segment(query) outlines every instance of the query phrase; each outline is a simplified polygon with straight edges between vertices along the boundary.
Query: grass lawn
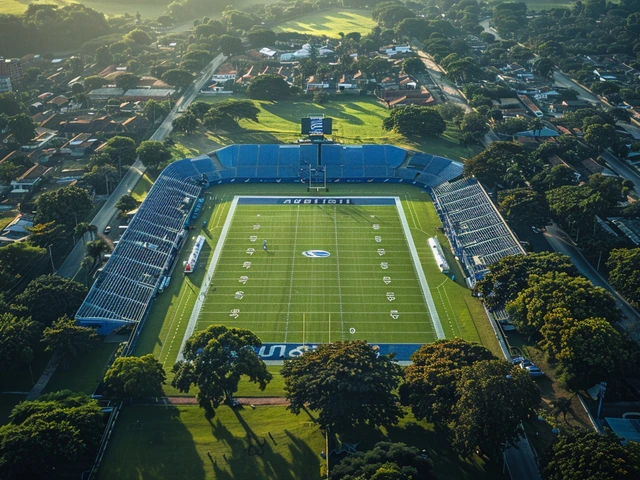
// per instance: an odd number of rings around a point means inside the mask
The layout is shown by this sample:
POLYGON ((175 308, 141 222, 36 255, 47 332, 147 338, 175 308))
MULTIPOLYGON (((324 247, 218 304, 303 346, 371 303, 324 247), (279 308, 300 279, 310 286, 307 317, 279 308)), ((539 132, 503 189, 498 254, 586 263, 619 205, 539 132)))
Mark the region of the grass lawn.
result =
POLYGON ((52 392, 67 389, 88 394, 92 394, 103 376, 108 362, 112 355, 118 347, 118 343, 101 343, 91 351, 82 353, 73 359, 66 370, 61 364, 51 378, 45 389, 44 393, 52 392))
MULTIPOLYGON (((324 437, 316 424, 305 413, 295 416, 281 406, 257 406, 255 410, 249 409, 232 410, 225 406, 219 408, 215 417, 209 423, 204 417, 203 411, 195 406, 166 407, 133 405, 126 407, 122 412, 97 475, 98 479, 139 479, 143 478, 164 479, 187 478, 192 480, 227 479, 303 479, 308 480, 319 479, 322 460, 318 453, 325 450, 324 437), (249 456, 248 451, 250 446, 265 441, 263 454, 249 456), (269 432, 275 441, 270 439, 269 432)), ((358 450, 367 450, 380 440, 401 441, 425 450, 432 460, 439 478, 472 479, 501 479, 500 466, 477 457, 462 460, 451 448, 446 433, 424 422, 418 422, 409 414, 396 426, 386 429, 365 429, 352 434, 345 440, 358 443, 358 450)))
MULTIPOLYGON (((433 264, 433 260, 426 239, 433 235, 440 224, 429 197, 418 188, 411 186, 380 184, 332 185, 331 194, 373 195, 400 195, 411 233, 437 309, 447 336, 461 336, 471 341, 480 342, 495 353, 499 353, 499 347, 479 301, 471 296, 453 257, 445 247, 445 253, 454 269, 455 281, 444 275, 433 264)), ((210 231, 209 244, 202 250, 200 267, 194 273, 185 277, 177 270, 168 289, 157 297, 140 335, 134 354, 139 355, 154 353, 169 372, 177 356, 205 271, 227 215, 230 202, 235 194, 301 195, 304 190, 301 186, 293 184, 269 185, 248 184, 218 186, 209 191, 218 198, 218 205, 213 209, 211 203, 207 203, 201 217, 208 220, 210 231)), ((238 395, 243 396, 283 396, 282 379, 277 375, 263 393, 252 384, 242 382, 238 395)), ((195 237, 202 232, 197 230, 192 232, 177 261, 179 267, 189 254, 195 237)), ((234 292, 239 289, 236 275, 232 282, 218 282, 218 288, 227 290, 232 287, 234 292)), ((164 391, 169 395, 181 395, 174 389, 167 385, 164 391)), ((270 367, 272 373, 277 373, 277 367, 270 367)), ((447 245, 442 236, 442 244, 447 245)), ((228 323, 226 318, 220 322, 228 323)))
POLYGON ((529 11, 538 11, 555 9, 560 8, 565 8, 569 9, 574 6, 575 2, 570 0, 561 0, 555 3, 549 2, 546 0, 522 0, 527 6, 529 11))
MULTIPOLYGON (((371 97, 347 96, 332 96, 331 101, 323 105, 316 104, 309 100, 288 100, 279 102, 253 101, 260 109, 257 123, 246 120, 240 122, 242 130, 216 133, 205 132, 211 143, 203 144, 200 134, 177 137, 178 141, 189 147, 193 145, 200 153, 206 153, 227 144, 238 143, 295 143, 300 136, 300 118, 313 114, 322 114, 333 118, 333 139, 337 142, 345 144, 386 143, 410 149, 423 151, 457 160, 470 157, 480 152, 478 147, 469 148, 461 146, 457 138, 457 130, 449 129, 439 138, 408 138, 398 133, 383 131, 382 121, 389 115, 389 111, 371 97)), ((227 98, 204 96, 197 100, 214 103, 227 98)))
POLYGON ((339 32, 346 34, 352 32, 358 32, 364 35, 370 32, 377 24, 371 17, 371 12, 364 10, 355 10, 334 9, 305 15, 283 23, 274 28, 275 32, 290 31, 318 36, 325 36, 335 38, 339 38, 339 32))

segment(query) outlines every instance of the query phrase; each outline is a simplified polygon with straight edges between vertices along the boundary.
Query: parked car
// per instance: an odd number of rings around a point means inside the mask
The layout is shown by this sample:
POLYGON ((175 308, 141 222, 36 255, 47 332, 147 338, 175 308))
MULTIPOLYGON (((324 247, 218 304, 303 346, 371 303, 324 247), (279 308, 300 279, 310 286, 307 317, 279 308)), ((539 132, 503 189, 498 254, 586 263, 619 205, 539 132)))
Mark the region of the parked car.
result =
POLYGON ((518 365, 525 361, 524 357, 520 356, 515 356, 517 357, 512 357, 512 362, 514 365, 518 365))
POLYGON ((505 332, 508 331, 512 331, 516 330, 516 328, 513 323, 512 323, 507 320, 499 320, 499 322, 505 332))
POLYGON ((527 360, 520 363, 520 368, 527 370, 530 376, 534 377, 543 376, 544 374, 537 366, 530 361, 527 360))
POLYGON ((540 233, 537 227, 535 226, 531 226, 532 231, 537 234, 540 233))
POLYGON ((103 232, 105 235, 109 235, 111 231, 111 226, 106 226, 103 232))

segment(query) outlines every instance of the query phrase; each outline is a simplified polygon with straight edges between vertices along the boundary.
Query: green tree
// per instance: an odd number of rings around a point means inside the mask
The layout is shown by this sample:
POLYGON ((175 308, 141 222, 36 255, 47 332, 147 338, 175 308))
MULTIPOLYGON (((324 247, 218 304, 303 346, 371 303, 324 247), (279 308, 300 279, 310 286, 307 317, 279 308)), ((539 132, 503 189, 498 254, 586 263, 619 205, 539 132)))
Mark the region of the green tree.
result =
POLYGON ((172 123, 173 128, 178 131, 189 135, 195 133, 199 126, 198 120, 195 115, 190 112, 187 112, 182 115, 174 119, 172 123))
POLYGON ((22 145, 26 144, 36 136, 36 130, 35 132, 36 125, 30 116, 23 113, 10 117, 8 123, 9 127, 17 142, 22 145))
POLYGON ((24 113, 25 109, 24 105, 12 91, 7 93, 0 93, 0 114, 4 114, 9 117, 12 117, 24 113))
POLYGON ((465 112, 464 108, 452 102, 446 102, 446 103, 439 104, 437 108, 443 119, 448 122, 458 122, 463 116, 465 112))
POLYGON ((94 60, 99 67, 105 67, 109 65, 113 62, 113 56, 110 51, 108 46, 104 45, 97 48, 96 51, 94 60))
POLYGON ((14 304, 24 306, 28 315, 45 326, 51 325, 53 321, 64 316, 74 316, 87 294, 87 287, 77 282, 54 275, 43 275, 31 281, 22 293, 15 297, 14 304))
POLYGON ((102 149, 102 153, 109 155, 112 164, 116 166, 121 165, 132 165, 137 158, 135 141, 128 137, 122 136, 114 136, 108 140, 102 149))
POLYGON ((162 387, 165 383, 166 375, 162 365, 155 356, 150 354, 139 357, 118 357, 105 374, 103 381, 106 397, 114 399, 135 398, 149 397, 162 395, 162 387))
POLYGON ((392 356, 380 356, 370 345, 363 341, 357 340, 348 342, 344 341, 320 345, 316 350, 307 352, 295 359, 285 359, 281 373, 285 382, 285 392, 290 404, 289 409, 297 414, 306 406, 319 412, 318 423, 324 428, 328 428, 335 433, 342 433, 359 425, 388 426, 395 424, 403 414, 398 404, 398 397, 394 392, 398 386, 402 371, 400 366, 394 362, 392 356))
POLYGON ((496 358, 487 348, 477 344, 467 342, 459 338, 455 338, 451 340, 440 340, 430 344, 424 344, 411 356, 412 364, 406 367, 404 373, 404 382, 400 388, 400 394, 403 404, 411 406, 413 414, 419 419, 426 419, 431 422, 441 425, 447 425, 452 419, 453 414, 452 409, 457 400, 456 383, 460 376, 461 369, 482 360, 491 360, 496 358))
POLYGON ((483 360, 462 368, 456 387, 457 402, 453 408, 452 434, 454 447, 465 455, 472 455, 478 447, 499 459, 506 446, 516 444, 522 433, 521 423, 534 413, 540 402, 539 390, 526 371, 501 360, 483 360))
POLYGON ((419 57, 409 57, 403 61, 402 65, 402 69, 406 74, 410 75, 419 74, 425 71, 426 69, 425 65, 419 57))
POLYGON ((35 218, 35 224, 45 224, 54 221, 59 225, 62 225, 68 232, 72 231, 74 226, 85 218, 90 213, 93 208, 93 201, 85 189, 74 186, 69 186, 53 191, 44 193, 36 199, 34 203, 37 212, 35 218))
POLYGON ((92 167, 90 171, 84 174, 82 178, 87 184, 92 186, 97 194, 111 193, 118 183, 119 178, 118 171, 115 166, 108 164, 106 165, 98 166, 96 165, 92 167))
POLYGON ((613 146, 616 139, 615 127, 612 125, 604 125, 594 124, 587 127, 585 131, 584 138, 586 142, 601 152, 606 149, 613 146))
POLYGON ((199 390, 197 397, 200 406, 205 409, 205 414, 208 418, 215 416, 215 409, 224 401, 231 403, 241 378, 245 376, 253 383, 257 383, 262 391, 272 378, 263 361, 259 358, 254 349, 259 347, 263 344, 256 335, 245 329, 230 328, 220 325, 211 325, 206 329, 196 333, 187 340, 183 349, 184 359, 176 363, 172 370, 175 375, 171 385, 183 392, 188 392, 193 385, 197 386, 199 390))
POLYGON ((250 44, 255 48, 259 48, 267 46, 274 46, 276 39, 276 34, 271 30, 267 28, 259 27, 252 27, 250 31, 247 34, 247 38, 250 44))
POLYGON ((259 75, 250 85, 246 91, 251 99, 264 100, 280 100, 289 97, 291 93, 289 84, 284 79, 282 76, 273 74, 259 75))
POLYGON ((497 309, 503 307, 508 302, 516 298, 518 294, 528 286, 529 275, 536 275, 540 276, 550 272, 564 273, 570 276, 578 276, 578 271, 570 257, 559 253, 540 252, 527 255, 512 255, 503 257, 496 263, 490 265, 489 272, 474 286, 474 291, 482 296, 485 303, 490 309, 497 309))
POLYGON ((546 195, 552 217, 560 223, 566 226, 574 223, 583 228, 588 228, 593 224, 595 215, 600 215, 606 211, 609 205, 608 201, 599 192, 595 192, 587 186, 564 186, 548 191, 546 195))
MULTIPOLYGON (((614 288, 621 294, 636 308, 640 308, 640 248, 626 249, 628 248, 621 248, 612 250, 607 261, 607 266, 609 273, 609 281, 614 288)), ((0 258, 0 264, 4 262, 0 258)))
POLYGON ((202 101, 195 101, 191 103, 187 109, 186 113, 190 113, 194 115, 198 119, 202 119, 207 112, 213 108, 213 104, 202 101))
POLYGON ((149 34, 143 30, 137 28, 132 30, 124 36, 124 40, 131 41, 139 45, 147 46, 151 44, 153 41, 149 34))
POLYGON ((42 325, 29 318, 16 317, 15 315, 8 313, 4 313, 0 315, 0 376, 7 376, 14 373, 25 365, 29 365, 32 360, 33 351, 39 342, 42 330, 42 325))
POLYGON ((557 165, 550 168, 546 168, 532 178, 530 183, 533 189, 538 192, 543 193, 547 191, 567 185, 575 185, 577 181, 574 171, 570 168, 564 165, 557 165))
POLYGON ((544 227, 550 223, 550 211, 545 197, 527 188, 516 188, 518 189, 504 190, 499 192, 498 199, 498 206, 501 213, 507 221, 513 227, 523 227, 534 226, 540 228, 544 227))
POLYGON ((252 120, 250 121, 258 122, 258 117, 260 110, 253 101, 247 100, 228 100, 230 101, 220 102, 213 107, 224 115, 233 119, 236 123, 243 119, 252 120))
POLYGON ((127 90, 132 89, 138 86, 140 82, 140 77, 134 74, 130 73, 122 73, 116 77, 115 81, 116 87, 121 88, 126 92, 127 90))
POLYGON ((544 477, 549 480, 579 480, 600 478, 605 479, 629 479, 637 477, 640 473, 640 444, 633 442, 629 442, 622 446, 622 439, 613 433, 601 434, 597 432, 586 430, 579 430, 561 436, 549 449, 542 459, 542 464, 544 477))
POLYGON ((104 426, 102 410, 96 401, 85 395, 66 391, 43 395, 36 400, 22 402, 15 407, 10 416, 10 423, 0 427, 0 477, 7 480, 15 480, 29 478, 43 478, 43 474, 48 475, 53 471, 60 471, 65 466, 78 461, 97 447, 104 426))
POLYGON ((484 151, 466 161, 464 167, 464 174, 467 176, 474 176, 482 183, 492 188, 497 183, 501 182, 510 167, 515 167, 520 177, 524 175, 523 169, 527 169, 530 161, 522 145, 514 142, 492 142, 484 151))
POLYGON ((404 135, 427 136, 440 136, 446 129, 446 124, 437 109, 412 105, 410 106, 402 107, 392 110, 390 116, 383 120, 383 129, 395 131, 404 135))
POLYGON ((74 320, 65 316, 54 321, 52 325, 44 329, 42 336, 42 341, 45 345, 47 351, 51 351, 57 353, 62 360, 64 368, 68 368, 71 359, 80 353, 93 349, 96 345, 99 337, 93 329, 76 325, 74 320))
POLYGON ((497 123, 494 129, 495 132, 500 134, 511 135, 528 130, 530 124, 529 120, 523 117, 514 117, 506 119, 502 122, 497 123))
POLYGON ((173 69, 166 72, 162 75, 162 80, 168 84, 173 86, 178 89, 182 89, 187 87, 193 83, 194 77, 191 73, 186 70, 182 69, 173 69))
POLYGON ((346 456, 330 470, 330 478, 334 480, 354 480, 363 479, 382 480, 386 479, 395 480, 428 480, 437 478, 433 472, 433 465, 430 459, 417 448, 403 443, 377 442, 372 449, 365 452, 358 452, 346 456), (383 476, 380 472, 388 473, 392 476, 383 476))
POLYGON ((549 78, 553 72, 555 66, 553 60, 545 57, 539 57, 533 64, 533 71, 544 77, 549 78))
POLYGON ((160 164, 169 160, 172 158, 171 152, 167 148, 164 143, 153 140, 148 140, 141 143, 136 152, 140 160, 146 167, 157 168, 160 164))
POLYGON ((27 229, 30 234, 27 241, 31 245, 46 248, 58 241, 65 236, 65 226, 58 224, 55 220, 47 223, 36 224, 32 227, 27 229))
POLYGON ((169 113, 171 109, 169 102, 158 102, 154 100, 148 100, 145 104, 143 108, 143 116, 149 120, 153 124, 159 121, 164 119, 169 113))
POLYGON ((3 275, 7 275, 16 279, 21 278, 26 269, 25 267, 35 263, 46 254, 46 250, 40 247, 31 245, 25 242, 15 242, 6 245, 0 248, 0 270, 3 275))
POLYGON ((464 115, 460 124, 460 128, 463 132, 468 133, 474 134, 481 135, 489 131, 489 127, 486 118, 482 115, 476 112, 472 112, 464 115))
POLYGON ((619 314, 612 296, 607 291, 600 287, 595 287, 590 281, 583 277, 572 277, 564 273, 557 273, 552 272, 542 275, 529 275, 529 286, 520 292, 516 298, 507 303, 506 309, 514 323, 523 332, 534 334, 540 331, 544 323, 545 315, 559 308, 571 308, 573 318, 580 320, 593 317, 599 317, 604 318, 613 323, 618 320, 619 314))
POLYGON ((118 200, 114 206, 119 210, 123 216, 129 211, 136 209, 140 203, 130 194, 123 194, 118 200))
POLYGON ((219 41, 219 45, 222 52, 226 56, 243 54, 245 50, 242 44, 241 38, 225 34, 220 36, 219 41))

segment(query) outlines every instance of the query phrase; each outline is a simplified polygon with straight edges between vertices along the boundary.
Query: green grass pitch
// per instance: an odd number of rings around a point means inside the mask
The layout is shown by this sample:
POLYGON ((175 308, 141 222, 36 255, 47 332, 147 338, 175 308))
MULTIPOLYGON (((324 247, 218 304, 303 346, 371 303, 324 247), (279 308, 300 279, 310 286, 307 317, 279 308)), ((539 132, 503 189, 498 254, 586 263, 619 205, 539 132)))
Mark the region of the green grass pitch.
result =
POLYGON ((238 205, 213 276, 213 281, 202 306, 196 330, 215 324, 247 328, 255 333, 265 342, 317 343, 356 338, 385 343, 426 343, 436 340, 434 328, 418 279, 396 206, 324 205, 238 205), (331 256, 319 258, 308 258, 302 253, 312 250, 327 251, 331 256), (262 248, 263 239, 268 241, 267 253, 262 248))

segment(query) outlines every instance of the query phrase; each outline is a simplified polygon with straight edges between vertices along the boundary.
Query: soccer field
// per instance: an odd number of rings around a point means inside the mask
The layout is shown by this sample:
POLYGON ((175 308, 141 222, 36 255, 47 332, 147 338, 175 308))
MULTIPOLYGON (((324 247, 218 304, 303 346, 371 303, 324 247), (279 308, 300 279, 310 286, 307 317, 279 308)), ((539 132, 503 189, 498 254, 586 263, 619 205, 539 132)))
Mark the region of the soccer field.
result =
POLYGON ((257 334, 263 342, 314 343, 357 338, 377 343, 426 343, 444 335, 399 199, 391 197, 380 197, 340 199, 350 204, 328 204, 326 198, 295 204, 293 199, 240 197, 235 201, 209 268, 210 284, 204 283, 201 305, 196 305, 193 320, 197 318, 196 331, 215 324, 247 328, 257 334))

